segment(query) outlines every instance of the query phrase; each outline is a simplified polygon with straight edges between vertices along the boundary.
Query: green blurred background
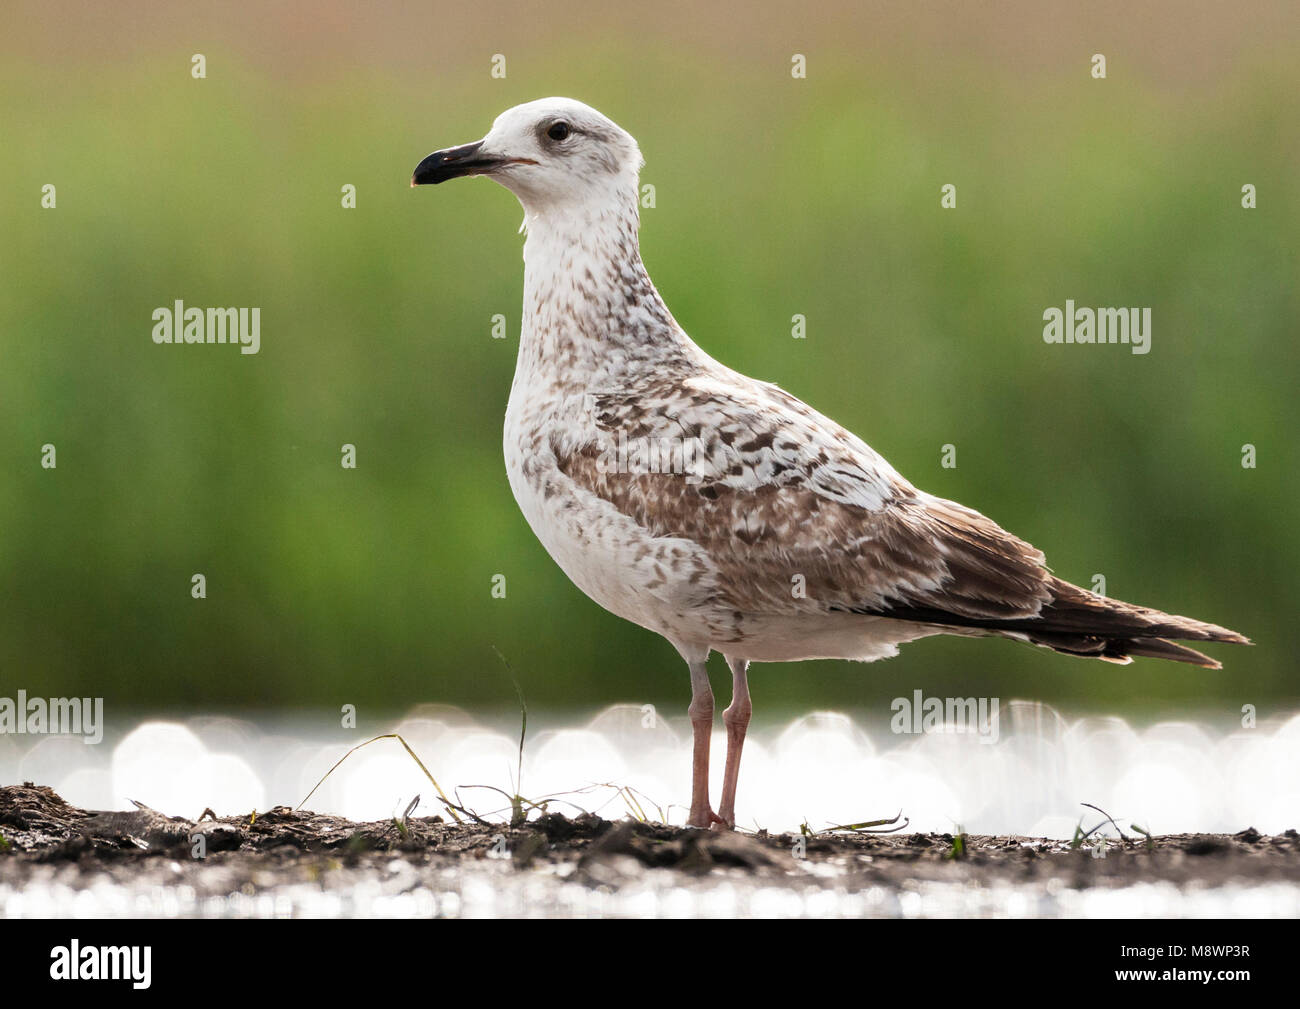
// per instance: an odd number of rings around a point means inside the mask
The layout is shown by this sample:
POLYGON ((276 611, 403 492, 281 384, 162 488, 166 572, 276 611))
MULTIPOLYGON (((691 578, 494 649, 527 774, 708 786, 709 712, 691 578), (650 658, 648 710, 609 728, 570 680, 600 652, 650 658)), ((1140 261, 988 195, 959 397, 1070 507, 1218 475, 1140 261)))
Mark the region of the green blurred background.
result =
POLYGON ((0 49, 4 153, 0 160, 0 694, 100 695, 116 706, 185 710, 512 703, 513 691, 492 646, 508 657, 531 705, 585 709, 620 700, 685 705, 686 670, 667 642, 606 613, 572 587, 529 532, 506 486, 500 433, 517 347, 522 271, 518 204, 486 180, 411 191, 409 172, 428 150, 479 138, 503 108, 552 93, 577 97, 604 111, 640 139, 658 206, 643 212, 643 258, 679 322, 716 358, 792 391, 864 437, 918 486, 977 508, 1045 550, 1057 574, 1085 584, 1102 572, 1111 595, 1233 626, 1257 640, 1255 649, 1215 648, 1223 673, 1141 659, 1128 668, 1081 662, 1005 642, 929 639, 872 668, 839 661, 758 667, 751 680, 760 710, 877 706, 904 692, 1021 696, 1097 710, 1296 704, 1297 437, 1300 33, 1293 3, 1095 5, 1092 14, 1036 3, 926 5, 644 4, 623 11, 596 4, 163 4, 12 3, 0 49), (1070 297, 1080 304, 1152 307, 1153 352, 1043 344, 1041 313, 1070 297), (193 306, 261 306, 262 351, 153 345, 151 311, 178 298, 193 306), (942 184, 957 185, 958 209, 939 209, 942 184), (508 317, 509 340, 489 337, 494 313, 508 317), (1092 53, 1107 55, 1108 79, 1090 78, 1092 53), (207 575, 208 599, 190 598, 192 573, 207 575), (790 339, 792 314, 807 315, 808 339, 790 339), (358 446, 357 470, 340 468, 342 444, 358 446), (57 470, 38 465, 44 443, 57 445, 57 470), (206 55, 207 79, 190 78, 191 54, 206 55), (1258 187, 1258 210, 1241 209, 1244 183, 1258 187), (794 52, 808 57, 807 80, 789 75, 794 52), (44 183, 57 185, 57 210, 39 206, 44 183), (1242 469, 1242 444, 1257 445, 1258 468, 1242 469), (939 466, 944 443, 957 445, 957 468, 939 466), (489 76, 493 53, 507 57, 505 80, 489 76), (357 186, 356 210, 339 206, 346 183, 357 186), (490 596, 495 573, 507 576, 507 598, 490 596))

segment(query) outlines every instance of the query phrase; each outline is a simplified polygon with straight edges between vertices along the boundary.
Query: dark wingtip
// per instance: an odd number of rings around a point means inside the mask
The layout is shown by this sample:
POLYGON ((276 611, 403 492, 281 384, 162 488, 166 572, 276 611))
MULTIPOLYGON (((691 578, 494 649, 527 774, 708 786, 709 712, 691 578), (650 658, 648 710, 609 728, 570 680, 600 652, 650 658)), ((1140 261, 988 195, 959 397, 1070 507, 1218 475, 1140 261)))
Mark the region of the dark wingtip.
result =
POLYGON ((1115 643, 1129 655, 1157 658, 1183 662, 1214 670, 1222 670, 1221 662, 1196 650, 1162 638, 1137 638, 1115 643))

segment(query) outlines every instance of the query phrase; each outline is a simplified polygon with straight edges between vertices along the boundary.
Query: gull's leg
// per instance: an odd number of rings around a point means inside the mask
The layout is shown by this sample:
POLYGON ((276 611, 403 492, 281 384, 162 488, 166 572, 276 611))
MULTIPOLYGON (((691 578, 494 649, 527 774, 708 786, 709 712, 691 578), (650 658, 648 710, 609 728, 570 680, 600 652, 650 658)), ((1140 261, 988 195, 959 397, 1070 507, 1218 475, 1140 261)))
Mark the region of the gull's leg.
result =
POLYGON ((707 671, 707 652, 702 659, 689 659, 692 690, 692 699, 688 709, 694 736, 692 775, 692 798, 688 826, 706 829, 719 820, 710 807, 708 796, 709 754, 713 720, 714 702, 707 671))
POLYGON ((728 656, 727 661, 733 673, 733 692, 731 704, 723 713, 723 719, 727 732, 727 754, 719 815, 722 825, 727 828, 735 828, 735 800, 742 749, 752 709, 747 682, 748 660, 728 656))

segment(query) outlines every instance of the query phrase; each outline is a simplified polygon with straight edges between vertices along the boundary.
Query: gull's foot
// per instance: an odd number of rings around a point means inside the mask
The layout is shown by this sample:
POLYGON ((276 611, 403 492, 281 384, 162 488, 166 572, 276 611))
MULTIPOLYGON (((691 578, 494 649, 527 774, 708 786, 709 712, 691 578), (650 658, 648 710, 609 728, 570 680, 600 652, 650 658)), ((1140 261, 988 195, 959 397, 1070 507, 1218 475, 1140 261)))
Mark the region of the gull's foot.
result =
POLYGON ((711 808, 707 808, 702 812, 692 811, 687 821, 687 826, 692 828, 703 829, 715 828, 715 825, 721 825, 719 829, 730 829, 729 825, 724 822, 711 808))
POLYGON ((709 829, 716 831, 729 831, 734 830, 734 818, 730 821, 719 816, 715 816, 714 820, 709 829))

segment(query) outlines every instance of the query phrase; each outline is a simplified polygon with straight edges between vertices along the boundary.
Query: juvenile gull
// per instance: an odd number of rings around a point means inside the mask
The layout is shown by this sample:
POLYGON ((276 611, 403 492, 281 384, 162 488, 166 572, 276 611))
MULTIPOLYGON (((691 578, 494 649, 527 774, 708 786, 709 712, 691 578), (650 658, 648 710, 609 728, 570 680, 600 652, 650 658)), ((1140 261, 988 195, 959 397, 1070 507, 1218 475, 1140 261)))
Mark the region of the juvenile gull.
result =
POLYGON ((752 709, 746 680, 749 662, 826 658, 868 661, 895 655, 901 643, 940 633, 1011 638, 1067 654, 1123 663, 1144 655, 1220 669, 1219 662, 1168 639, 1250 643, 1223 627, 1099 596, 1052 576, 1041 552, 971 509, 914 488, 862 440, 775 385, 751 379, 710 358, 678 326, 650 280, 639 253, 638 179, 643 161, 635 139, 599 112, 571 99, 547 98, 503 112, 483 140, 432 153, 417 165, 411 186, 484 175, 514 192, 525 212, 523 319, 517 365, 505 417, 504 450, 511 489, 533 532, 572 581, 603 608, 668 638, 690 667, 694 750, 689 825, 733 827, 740 756, 752 709), (724 655, 733 675, 732 702, 724 713, 728 755, 717 813, 708 798, 708 763, 714 704, 705 662, 715 649, 724 655))

